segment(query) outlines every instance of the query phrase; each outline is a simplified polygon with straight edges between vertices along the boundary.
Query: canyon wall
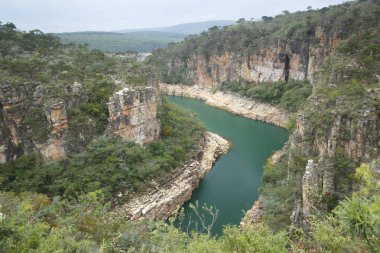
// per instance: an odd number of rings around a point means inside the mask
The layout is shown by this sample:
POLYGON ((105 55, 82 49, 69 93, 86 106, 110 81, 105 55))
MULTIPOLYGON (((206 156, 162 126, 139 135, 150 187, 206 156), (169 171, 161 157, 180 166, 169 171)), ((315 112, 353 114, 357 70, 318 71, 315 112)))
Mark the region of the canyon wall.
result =
POLYGON ((78 102, 75 100, 86 101, 87 97, 81 94, 81 84, 75 83, 66 88, 70 89, 71 96, 66 101, 62 99, 52 99, 46 95, 46 87, 39 83, 29 82, 22 85, 15 86, 9 83, 2 84, 0 90, 0 99, 1 103, 0 122, 1 127, 0 132, 0 147, 0 162, 4 162, 12 160, 25 153, 30 153, 35 152, 40 154, 44 161, 49 161, 64 158, 67 152, 66 139, 68 132, 68 127, 67 106, 71 107, 78 102))
POLYGON ((316 79, 318 70, 326 63, 339 41, 338 35, 334 34, 330 36, 325 33, 321 27, 317 27, 308 40, 292 39, 275 39, 268 41, 263 41, 253 50, 248 50, 248 48, 243 48, 238 51, 230 51, 227 49, 220 53, 211 53, 211 56, 206 56, 196 52, 191 52, 189 58, 185 59, 178 57, 173 57, 168 65, 168 72, 175 71, 175 69, 186 69, 181 73, 183 82, 187 84, 195 84, 210 87, 219 85, 224 81, 247 82, 267 82, 286 81, 291 79, 298 80, 308 80, 312 82, 316 79))
MULTIPOLYGON (((86 105, 89 99, 87 93, 78 82, 66 86, 53 88, 34 81, 20 85, 14 85, 10 83, 4 83, 0 87, 0 163, 4 163, 15 159, 24 154, 33 153, 38 153, 45 162, 53 161, 61 159, 72 153, 77 153, 86 146, 96 136, 97 118, 82 117, 78 110, 81 106, 86 105), (65 96, 57 96, 55 92, 62 88, 65 96)), ((109 113, 109 122, 107 131, 120 137, 124 140, 143 144, 158 138, 160 130, 160 124, 157 118, 157 108, 160 101, 157 89, 150 87, 129 89, 125 88, 117 92, 111 97, 108 105, 109 113)))
MULTIPOLYGON (((290 139, 290 146, 291 150, 299 150, 305 157, 309 158, 302 181, 302 198, 299 202, 300 206, 295 209, 294 216, 306 218, 317 210, 330 210, 329 202, 335 199, 344 199, 344 195, 353 190, 354 185, 347 183, 352 180, 355 167, 359 167, 361 163, 366 163, 371 164, 373 160, 380 160, 380 119, 376 103, 380 91, 368 90, 366 97, 362 100, 358 108, 353 107, 354 102, 350 101, 338 100, 336 105, 333 110, 329 112, 331 123, 322 130, 320 125, 314 123, 310 113, 298 113, 297 128, 290 139), (344 110, 350 106, 350 110, 344 110), (344 180, 350 180, 345 183, 344 180)), ((315 110, 318 110, 318 104, 322 103, 320 98, 313 98, 310 102, 315 105, 315 110)), ((290 154, 289 162, 296 158, 290 154)), ((298 223, 303 219, 298 220, 293 222, 298 223)))
POLYGON ((157 117, 157 111, 159 100, 159 96, 157 90, 152 87, 142 87, 138 88, 125 88, 115 93, 110 99, 108 104, 109 114, 109 123, 107 129, 108 132, 120 137, 125 141, 130 141, 142 145, 159 137, 160 129, 160 123, 157 117))

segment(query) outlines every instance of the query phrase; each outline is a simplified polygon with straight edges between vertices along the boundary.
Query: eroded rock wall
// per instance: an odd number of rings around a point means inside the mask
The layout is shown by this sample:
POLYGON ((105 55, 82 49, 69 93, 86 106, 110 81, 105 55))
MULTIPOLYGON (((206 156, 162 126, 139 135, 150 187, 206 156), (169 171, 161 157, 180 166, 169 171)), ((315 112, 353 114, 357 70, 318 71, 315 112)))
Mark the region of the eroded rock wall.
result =
POLYGON ((297 80, 308 80, 312 82, 316 79, 318 70, 325 64, 336 47, 340 40, 336 34, 329 36, 325 33, 321 27, 317 27, 309 40, 301 40, 297 39, 293 40, 279 39, 259 43, 256 49, 252 52, 243 47, 239 52, 225 51, 220 54, 212 54, 208 58, 198 53, 194 53, 186 60, 179 58, 174 58, 169 65, 169 72, 176 68, 178 69, 185 68, 182 78, 187 83, 210 87, 219 85, 224 81, 273 82, 292 79, 297 80))
MULTIPOLYGON (((290 146, 291 150, 298 150, 298 154, 301 154, 309 159, 303 176, 302 185, 302 198, 300 201, 300 207, 295 208, 294 216, 304 217, 299 219, 297 223, 317 211, 329 211, 329 205, 331 201, 344 198, 354 186, 352 183, 342 183, 343 178, 348 178, 354 174, 353 168, 357 167, 364 162, 370 164, 372 160, 380 158, 380 120, 378 112, 375 105, 376 96, 370 91, 364 99, 360 109, 355 108, 347 111, 347 107, 351 102, 342 100, 338 101, 333 110, 329 111, 331 123, 327 125, 316 124, 314 119, 310 118, 310 114, 299 113, 297 120, 297 128, 290 139, 290 146)), ((321 103, 318 98, 313 98, 310 102, 317 108, 318 103, 321 103)), ((290 155, 289 159, 289 163, 296 159, 294 155, 290 155)))
POLYGON ((3 83, 0 87, 0 160, 1 163, 13 160, 24 154, 34 152, 39 153, 44 161, 58 160, 66 156, 69 151, 69 144, 67 139, 69 123, 68 122, 67 110, 87 101, 88 98, 82 89, 82 84, 75 82, 74 84, 66 86, 66 91, 67 99, 55 99, 54 96, 48 92, 46 86, 39 83, 31 82, 27 82, 22 84, 16 85, 9 83, 3 83))
POLYGON ((160 128, 160 124, 157 115, 157 111, 159 100, 159 96, 156 89, 153 87, 142 87, 140 88, 125 88, 115 93, 110 99, 108 104, 109 112, 109 122, 107 130, 108 132, 120 137, 125 141, 129 141, 137 143, 141 145, 159 138, 160 128))

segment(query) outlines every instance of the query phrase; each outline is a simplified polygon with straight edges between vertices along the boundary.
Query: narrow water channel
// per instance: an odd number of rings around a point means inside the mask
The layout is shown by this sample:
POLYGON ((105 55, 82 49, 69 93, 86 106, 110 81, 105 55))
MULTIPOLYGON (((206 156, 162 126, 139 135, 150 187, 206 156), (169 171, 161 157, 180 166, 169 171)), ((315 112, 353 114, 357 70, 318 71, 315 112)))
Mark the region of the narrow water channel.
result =
POLYGON ((281 148, 288 139, 288 134, 287 130, 276 126, 242 117, 208 105, 198 100, 179 97, 169 96, 169 101, 185 108, 197 114, 200 119, 209 131, 219 134, 231 142, 232 146, 227 154, 220 157, 211 170, 201 182, 200 187, 194 191, 191 200, 185 204, 185 214, 189 214, 191 211, 189 204, 198 201, 199 205, 205 203, 210 206, 214 206, 220 211, 212 232, 215 235, 221 234, 223 226, 229 224, 238 225, 243 217, 243 211, 249 210, 258 196, 264 164, 270 155, 281 148))

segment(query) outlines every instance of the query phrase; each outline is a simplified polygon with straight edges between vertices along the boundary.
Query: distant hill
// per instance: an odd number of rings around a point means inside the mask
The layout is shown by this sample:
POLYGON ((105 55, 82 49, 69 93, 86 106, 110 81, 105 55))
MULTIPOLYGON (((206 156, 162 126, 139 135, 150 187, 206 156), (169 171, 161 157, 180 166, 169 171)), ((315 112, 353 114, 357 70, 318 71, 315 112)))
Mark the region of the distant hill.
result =
POLYGON ((182 41, 187 35, 194 34, 198 34, 209 29, 210 28, 216 26, 226 26, 234 24, 236 21, 222 20, 218 20, 214 21, 181 24, 167 27, 163 27, 139 29, 129 29, 110 32, 95 32, 93 31, 85 32, 61 33, 55 34, 60 37, 63 43, 88 44, 89 49, 97 49, 106 52, 125 52, 129 51, 146 52, 150 52, 156 49, 165 47, 168 43, 182 41))
POLYGON ((127 29, 114 31, 114 32, 123 33, 127 33, 139 31, 149 31, 170 32, 179 33, 191 35, 189 34, 198 34, 204 31, 206 31, 210 28, 214 26, 228 26, 233 24, 237 22, 230 20, 213 20, 211 21, 200 22, 192 23, 188 23, 180 24, 172 26, 164 27, 147 28, 141 29, 127 29))
POLYGON ((61 38, 62 43, 87 44, 90 49, 97 49, 106 52, 125 52, 129 51, 146 52, 150 52, 156 49, 164 47, 171 42, 178 42, 184 39, 188 35, 177 33, 153 31, 136 31, 127 33, 105 32, 85 32, 63 33, 55 34, 61 38))

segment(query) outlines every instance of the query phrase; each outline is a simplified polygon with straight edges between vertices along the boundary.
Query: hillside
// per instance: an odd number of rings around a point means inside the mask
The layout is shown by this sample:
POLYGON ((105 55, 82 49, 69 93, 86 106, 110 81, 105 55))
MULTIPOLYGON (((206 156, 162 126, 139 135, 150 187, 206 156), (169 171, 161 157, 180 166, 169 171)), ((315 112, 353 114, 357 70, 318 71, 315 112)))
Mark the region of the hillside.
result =
POLYGON ((132 29, 120 30, 112 32, 84 32, 62 33, 55 34, 62 39, 60 40, 66 44, 70 43, 79 44, 87 44, 90 49, 96 49, 101 51, 114 53, 131 51, 144 52, 150 52, 160 48, 166 47, 170 43, 180 42, 181 41, 190 34, 197 34, 207 30, 212 27, 217 26, 227 26, 236 23, 233 21, 221 20, 219 21, 211 21, 181 24, 173 26, 141 29, 132 29))
POLYGON ((95 49, 112 53, 133 51, 142 52, 150 52, 156 49, 162 48, 173 42, 178 42, 184 39, 186 35, 178 33, 161 31, 135 31, 124 34, 112 32, 83 32, 65 33, 55 34, 60 38, 63 43, 67 44, 71 43, 78 44, 87 44, 90 49, 95 49))
POLYGON ((188 35, 199 34, 204 31, 206 31, 210 28, 216 26, 228 26, 232 25, 237 22, 234 21, 228 20, 212 20, 210 21, 180 24, 172 26, 164 27, 142 28, 144 29, 130 29, 118 30, 114 32, 125 33, 127 33, 141 31, 158 31, 162 32, 179 33, 188 35))

